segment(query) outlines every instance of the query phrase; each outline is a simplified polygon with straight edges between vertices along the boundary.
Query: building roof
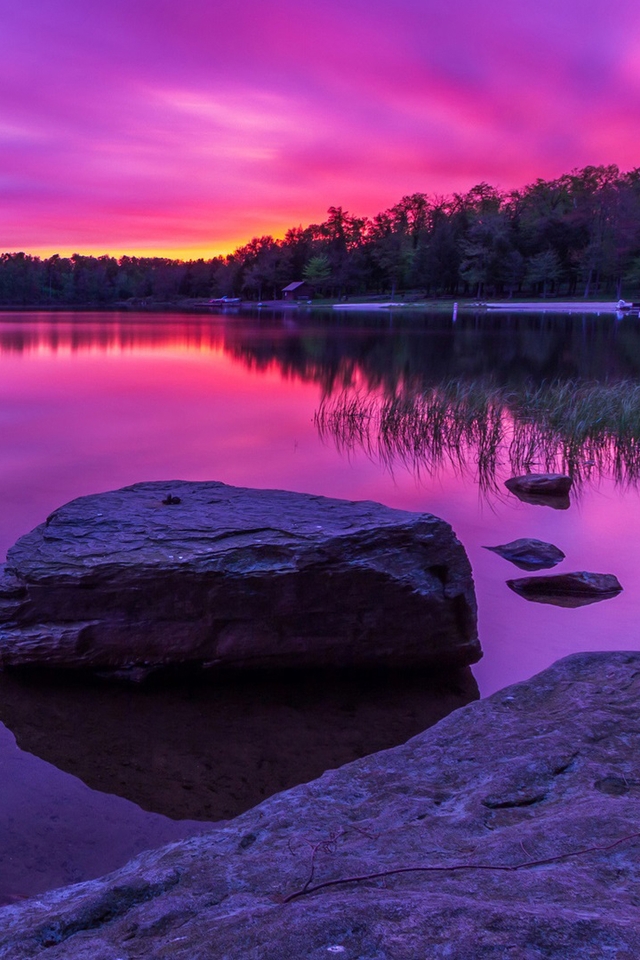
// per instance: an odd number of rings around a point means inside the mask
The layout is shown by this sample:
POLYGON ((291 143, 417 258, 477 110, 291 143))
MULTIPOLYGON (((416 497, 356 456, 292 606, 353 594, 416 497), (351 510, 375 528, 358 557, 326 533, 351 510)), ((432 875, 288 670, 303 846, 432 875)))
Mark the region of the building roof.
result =
POLYGON ((307 285, 305 281, 294 282, 290 283, 287 287, 283 288, 283 292, 291 292, 302 286, 307 285))

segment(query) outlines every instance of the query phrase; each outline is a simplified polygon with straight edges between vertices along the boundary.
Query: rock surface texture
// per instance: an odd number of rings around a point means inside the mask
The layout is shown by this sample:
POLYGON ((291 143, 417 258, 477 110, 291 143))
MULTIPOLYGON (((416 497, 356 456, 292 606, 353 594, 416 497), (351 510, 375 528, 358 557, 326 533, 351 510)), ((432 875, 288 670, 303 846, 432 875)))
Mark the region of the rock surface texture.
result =
POLYGON ((638 703, 640 695, 640 653, 574 655, 532 679, 459 710, 404 745, 355 762, 269 800, 211 833, 144 854, 108 877, 50 893, 0 911, 0 960, 195 960, 275 960, 343 956, 347 960, 414 960, 418 958, 544 960, 636 960, 640 953, 640 767, 638 703))
POLYGON ((37 665, 115 669, 181 663, 217 667, 300 667, 366 665, 465 665, 480 659, 472 572, 464 550, 447 523, 428 514, 407 513, 370 502, 350 502, 282 491, 241 489, 214 482, 142 483, 116 491, 80 498, 59 509, 10 549, 0 583, 0 666, 37 665))
POLYGON ((532 577, 526 577, 507 581, 508 586, 516 593, 528 600, 568 607, 578 607, 617 596, 623 589, 614 574, 603 574, 580 571, 570 573, 532 577))
POLYGON ((565 554, 553 544, 531 538, 521 538, 502 545, 488 546, 484 548, 498 554, 520 568, 527 570, 534 570, 554 567, 565 558, 565 554))

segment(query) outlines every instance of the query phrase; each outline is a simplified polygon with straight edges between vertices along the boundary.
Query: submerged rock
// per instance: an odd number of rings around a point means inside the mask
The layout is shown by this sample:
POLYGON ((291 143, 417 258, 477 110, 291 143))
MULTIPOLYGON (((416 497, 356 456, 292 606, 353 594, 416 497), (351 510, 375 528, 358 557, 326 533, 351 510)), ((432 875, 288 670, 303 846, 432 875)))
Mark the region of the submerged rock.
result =
POLYGON ((510 492, 514 493, 521 501, 537 505, 549 506, 556 509, 567 509, 570 505, 569 492, 573 482, 571 477, 561 474, 527 474, 527 475, 511 478, 505 481, 505 485, 510 492))
POLYGON ((552 544, 532 538, 521 538, 503 545, 493 546, 486 546, 485 548, 500 555, 522 569, 527 570, 543 569, 555 566, 565 558, 565 554, 558 548, 552 544))
POLYGON ((10 549, 0 584, 0 666, 30 665, 117 670, 171 664, 191 664, 220 668, 260 668, 381 665, 462 666, 480 659, 471 565, 449 525, 434 516, 396 510, 371 502, 351 502, 283 491, 242 489, 218 482, 140 483, 120 490, 77 499, 59 509, 10 549))
POLYGON ((488 957, 581 960, 640 956, 640 906, 636 895, 640 844, 640 754, 637 749, 637 703, 640 696, 640 652, 581 655, 566 658, 536 677, 459 710, 404 745, 355 762, 271 799, 213 832, 145 854, 106 878, 56 891, 0 911, 0 960, 114 960, 126 957, 227 960, 342 957, 411 960, 425 956, 464 960, 488 957))
POLYGON ((583 571, 547 576, 522 578, 507 581, 507 585, 516 593, 528 600, 568 607, 576 607, 611 598, 620 593, 623 589, 616 577, 611 574, 599 574, 583 571))

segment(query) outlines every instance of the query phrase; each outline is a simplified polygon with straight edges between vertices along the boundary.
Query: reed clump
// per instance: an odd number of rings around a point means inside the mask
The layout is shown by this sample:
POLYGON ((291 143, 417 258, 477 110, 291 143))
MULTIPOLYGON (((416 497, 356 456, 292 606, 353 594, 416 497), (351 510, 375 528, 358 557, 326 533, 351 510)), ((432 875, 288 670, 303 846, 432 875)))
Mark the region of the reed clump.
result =
POLYGON ((628 380, 611 383, 568 381, 505 388, 486 381, 447 381, 418 393, 403 388, 393 395, 349 389, 324 399, 314 418, 320 435, 331 439, 344 451, 362 449, 391 467, 400 462, 419 472, 434 472, 447 464, 462 472, 471 472, 483 488, 495 487, 498 470, 505 465, 513 473, 537 470, 568 472, 577 482, 609 475, 619 482, 634 483, 640 479, 640 384, 628 380))

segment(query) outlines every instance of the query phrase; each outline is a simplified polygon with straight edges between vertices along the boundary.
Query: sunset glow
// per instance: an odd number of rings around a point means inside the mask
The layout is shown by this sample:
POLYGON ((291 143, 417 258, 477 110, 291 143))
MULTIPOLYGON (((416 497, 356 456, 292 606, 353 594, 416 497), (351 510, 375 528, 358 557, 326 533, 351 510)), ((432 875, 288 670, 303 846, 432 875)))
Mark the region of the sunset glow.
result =
POLYGON ((76 0, 33 0, 28 4, 3 6, 0 120, 0 250, 40 254, 154 254, 188 258, 228 252, 254 235, 282 236, 288 227, 322 221, 329 205, 340 205, 355 214, 371 216, 410 193, 449 194, 485 181, 506 190, 590 164, 617 163, 623 171, 639 165, 640 109, 639 6, 627 0, 542 0, 533 6, 510 0, 482 3, 456 0, 444 6, 429 0, 398 0, 393 6, 378 0, 244 2, 185 0, 179 7, 164 0, 115 0, 107 6, 81 4, 76 0))

